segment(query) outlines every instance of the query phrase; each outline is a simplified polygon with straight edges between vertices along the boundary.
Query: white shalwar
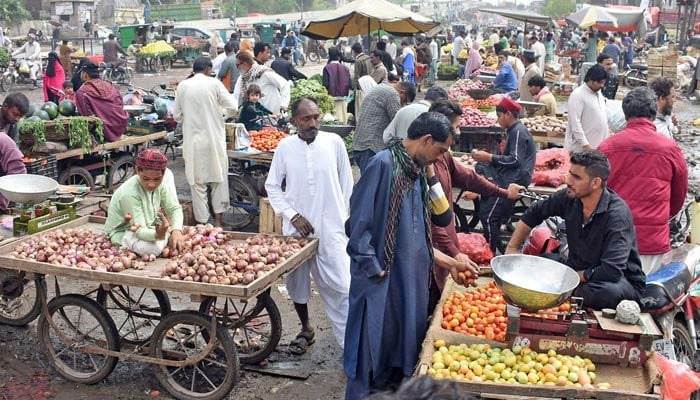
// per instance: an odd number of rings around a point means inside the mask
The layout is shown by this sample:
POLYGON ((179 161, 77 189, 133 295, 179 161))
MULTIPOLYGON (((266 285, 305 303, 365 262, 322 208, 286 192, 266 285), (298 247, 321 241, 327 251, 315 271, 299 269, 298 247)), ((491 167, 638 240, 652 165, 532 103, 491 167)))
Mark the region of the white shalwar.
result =
MULTIPOLYGON (((290 101, 290 82, 283 78, 271 69, 263 74, 257 79, 252 79, 246 83, 246 90, 251 84, 255 84, 260 87, 262 95, 259 101, 263 106, 275 114, 279 113, 282 108, 288 108, 290 101)), ((236 108, 242 104, 238 104, 241 94, 241 85, 242 73, 238 79, 234 88, 233 97, 236 102, 236 108)))
POLYGON ((348 240, 343 226, 348 216, 350 198, 353 186, 351 167, 343 141, 336 134, 320 131, 312 143, 308 144, 294 135, 282 140, 276 150, 265 185, 271 205, 276 213, 283 216, 283 234, 299 236, 290 219, 298 214, 309 220, 315 231, 310 237, 317 237, 320 241, 317 256, 313 258, 288 275, 286 281, 288 292, 293 302, 306 305, 311 297, 310 274, 315 281, 338 343, 343 348, 349 301, 350 273, 350 259, 346 251, 348 240), (286 190, 282 191, 282 183, 286 178, 286 190))
POLYGON ((185 172, 187 181, 192 190, 192 202, 195 220, 200 223, 206 223, 210 217, 207 199, 207 186, 211 186, 213 211, 217 214, 225 212, 229 207, 228 178, 228 161, 223 113, 224 109, 231 110, 236 108, 236 102, 221 81, 198 72, 194 77, 182 81, 178 86, 173 114, 176 121, 183 126, 183 157, 185 161, 185 172))

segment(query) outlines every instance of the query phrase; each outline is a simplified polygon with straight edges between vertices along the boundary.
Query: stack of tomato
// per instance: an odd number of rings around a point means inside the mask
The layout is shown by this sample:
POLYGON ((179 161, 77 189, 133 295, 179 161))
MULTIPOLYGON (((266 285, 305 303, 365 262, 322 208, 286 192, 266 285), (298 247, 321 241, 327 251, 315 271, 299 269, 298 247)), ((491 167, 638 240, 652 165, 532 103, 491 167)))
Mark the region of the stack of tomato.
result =
POLYGON ((534 317, 545 319, 550 319, 554 320, 558 319, 558 313, 568 313, 571 308, 570 302, 566 300, 566 302, 558 306, 542 310, 537 313, 529 313, 521 312, 521 315, 529 316, 534 317))
POLYGON ((251 147, 263 152, 271 151, 276 148, 280 140, 286 137, 284 133, 272 127, 264 127, 259 131, 249 131, 249 135, 251 139, 251 147))
POLYGON ((492 282, 490 284, 471 291, 461 293, 456 291, 450 294, 443 306, 443 316, 442 327, 449 330, 500 342, 505 342, 506 331, 507 327, 506 304, 502 291, 492 282))

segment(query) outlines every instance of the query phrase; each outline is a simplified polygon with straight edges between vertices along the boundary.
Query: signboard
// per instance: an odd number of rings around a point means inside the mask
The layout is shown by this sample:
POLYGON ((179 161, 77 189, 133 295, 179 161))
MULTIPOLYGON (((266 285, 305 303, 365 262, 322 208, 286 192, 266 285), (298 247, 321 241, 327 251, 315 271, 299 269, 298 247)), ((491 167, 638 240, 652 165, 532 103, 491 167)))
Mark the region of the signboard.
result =
POLYGON ((55 14, 58 15, 73 15, 74 11, 72 2, 57 2, 59 3, 54 3, 55 9, 55 14))

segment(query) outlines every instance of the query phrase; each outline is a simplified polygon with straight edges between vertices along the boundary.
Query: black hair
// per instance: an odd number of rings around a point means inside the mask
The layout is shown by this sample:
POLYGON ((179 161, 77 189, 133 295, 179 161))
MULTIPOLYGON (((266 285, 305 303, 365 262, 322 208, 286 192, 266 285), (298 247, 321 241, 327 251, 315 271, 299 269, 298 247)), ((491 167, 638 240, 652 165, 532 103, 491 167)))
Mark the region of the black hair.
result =
POLYGON ((610 174, 610 164, 605 154, 598 150, 591 149, 593 150, 586 150, 571 153, 570 158, 571 165, 572 164, 583 166, 587 174, 593 178, 601 178, 604 186, 608 179, 610 174))
POLYGON ((398 82, 400 79, 397 75, 392 73, 388 73, 388 77, 387 79, 388 81, 393 83, 394 82, 398 82))
POLYGON ((622 101, 622 108, 626 119, 641 118, 654 119, 656 115, 658 105, 653 91, 645 87, 639 87, 632 90, 626 94, 622 101))
POLYGON ((230 36, 230 40, 237 40, 238 38, 238 34, 235 32, 233 32, 230 36))
POLYGON ((416 89, 414 85, 412 83, 408 82, 400 82, 399 84, 404 90, 407 97, 408 102, 413 102, 416 96, 416 89))
POLYGON ((236 55, 236 59, 241 63, 245 63, 250 64, 252 65, 253 61, 252 57, 248 51, 239 51, 236 55))
POLYGON ((497 105, 496 108, 496 112, 499 113, 511 113, 515 119, 518 119, 519 117, 519 111, 513 111, 505 109, 503 106, 499 105, 497 105))
POLYGON ((463 111, 459 103, 445 99, 434 101, 429 109, 430 112, 436 112, 445 115, 448 119, 452 123, 458 118, 462 116, 463 111))
POLYGON ((328 61, 339 61, 341 57, 340 52, 337 48, 333 47, 330 47, 328 50, 328 61))
POLYGON ((7 96, 4 100, 3 104, 9 108, 16 107, 21 114, 24 115, 28 112, 29 108, 29 101, 27 97, 23 93, 19 92, 15 92, 7 96))
POLYGON ((269 44, 265 42, 257 42, 259 43, 255 43, 253 52, 255 57, 257 57, 259 53, 264 52, 266 48, 270 48, 269 44))
POLYGON ((407 39, 403 39, 401 42, 401 46, 410 46, 410 44, 408 40, 407 39))
POLYGON ((193 66, 193 71, 194 73, 198 73, 206 71, 207 68, 211 68, 212 66, 212 62, 210 58, 205 56, 200 56, 194 61, 193 66))
POLYGON ((433 140, 443 143, 454 133, 451 123, 445 115, 435 112, 427 112, 418 116, 411 124, 408 129, 407 138, 411 140, 415 140, 429 134, 433 140))
POLYGON ((381 40, 377 43, 376 48, 382 51, 386 51, 386 47, 387 43, 381 40))
POLYGON ((226 54, 233 52, 234 52, 234 48, 233 43, 229 42, 227 42, 224 46, 224 50, 226 54))
POLYGON ((597 63, 601 63, 605 60, 607 59, 611 59, 613 58, 612 56, 605 53, 601 53, 601 54, 597 56, 597 63))
POLYGON ((72 87, 72 82, 70 80, 66 80, 66 82, 65 80, 62 86, 65 89, 70 87, 71 89, 72 87))
POLYGON ((543 77, 539 75, 535 75, 527 82, 528 86, 534 86, 538 87, 543 88, 546 86, 546 82, 543 78, 543 77))
POLYGON ((440 100, 447 99, 448 95, 445 89, 442 88, 437 86, 434 86, 427 90, 425 97, 425 100, 433 102, 440 100))
POLYGON ((464 393, 458 382, 445 379, 436 379, 426 376, 412 378, 404 382, 395 393, 387 392, 383 392, 374 394, 367 398, 367 400, 475 400, 478 398, 471 394, 464 393))
POLYGON ((358 54, 362 53, 363 50, 362 45, 358 42, 357 42, 352 45, 351 49, 354 53, 358 54))
POLYGON ((115 39, 115 35, 110 33, 108 36, 109 41, 110 40, 115 39))
POLYGON ((593 81, 597 82, 604 81, 608 79, 608 73, 600 64, 595 64, 586 73, 584 81, 586 82, 593 81))
POLYGON ((246 91, 245 96, 247 100, 251 94, 256 94, 260 95, 261 98, 262 96, 262 92, 260 87, 256 84, 251 84, 247 87, 246 91))
POLYGON ((310 101, 311 102, 315 105, 317 105, 317 103, 313 98, 305 96, 298 99, 294 101, 291 105, 291 111, 292 117, 296 117, 298 113, 298 110, 302 103, 306 101, 310 101))
POLYGON ((671 91, 674 87, 674 82, 668 78, 660 77, 650 81, 649 88, 653 90, 657 98, 666 97, 670 95, 671 91))
POLYGON ((291 48, 287 47, 286 47, 281 50, 281 55, 291 54, 292 52, 291 48))
POLYGON ((523 53, 523 59, 530 63, 530 64, 535 63, 536 59, 536 57, 534 53, 530 53, 528 52, 527 54, 523 53))

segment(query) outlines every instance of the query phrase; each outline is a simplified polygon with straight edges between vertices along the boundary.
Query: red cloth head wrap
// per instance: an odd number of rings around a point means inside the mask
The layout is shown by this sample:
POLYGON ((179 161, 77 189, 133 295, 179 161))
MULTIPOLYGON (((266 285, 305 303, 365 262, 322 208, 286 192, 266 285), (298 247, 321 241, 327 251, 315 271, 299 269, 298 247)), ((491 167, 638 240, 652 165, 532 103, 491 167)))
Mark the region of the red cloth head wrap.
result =
POLYGON ((136 162, 137 167, 144 169, 148 169, 159 170, 164 171, 167 166, 167 156, 163 154, 160 150, 151 148, 142 151, 138 154, 136 162))

